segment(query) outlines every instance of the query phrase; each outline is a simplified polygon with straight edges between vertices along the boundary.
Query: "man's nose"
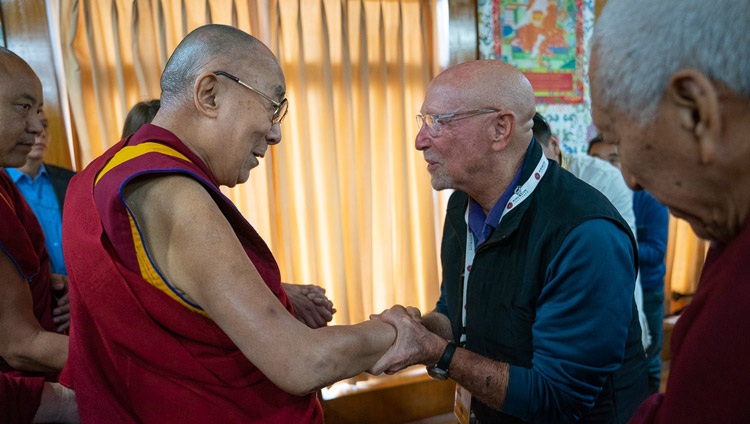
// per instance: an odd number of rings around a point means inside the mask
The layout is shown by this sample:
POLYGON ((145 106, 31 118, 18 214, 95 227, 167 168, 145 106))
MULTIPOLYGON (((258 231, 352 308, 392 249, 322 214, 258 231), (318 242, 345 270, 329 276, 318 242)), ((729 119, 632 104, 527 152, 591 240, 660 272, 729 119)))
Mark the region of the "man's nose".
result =
POLYGON ((280 122, 272 125, 266 137, 266 140, 269 145, 275 145, 281 143, 282 136, 280 126, 280 122))
POLYGON ((621 163, 621 171, 624 179, 629 188, 634 191, 643 190, 643 187, 639 183, 634 175, 629 171, 628 167, 621 163))
POLYGON ((44 127, 41 120, 42 114, 40 113, 35 113, 31 112, 27 120, 27 124, 26 128, 27 132, 33 133, 36 136, 40 135, 44 131, 44 127))
POLYGON ((427 149, 431 143, 431 137, 428 132, 427 125, 422 125, 419 130, 418 134, 416 135, 415 142, 415 148, 420 151, 427 149))

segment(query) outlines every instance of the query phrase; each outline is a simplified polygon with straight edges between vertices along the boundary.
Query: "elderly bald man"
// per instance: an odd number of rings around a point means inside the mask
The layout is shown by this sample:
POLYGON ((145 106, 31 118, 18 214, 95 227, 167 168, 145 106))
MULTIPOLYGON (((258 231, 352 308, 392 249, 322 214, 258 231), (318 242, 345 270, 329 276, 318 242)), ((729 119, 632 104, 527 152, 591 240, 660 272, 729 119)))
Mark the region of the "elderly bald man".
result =
POLYGON ((652 395, 639 411, 633 422, 680 423, 750 423, 750 406, 746 403, 750 389, 750 321, 747 317, 750 300, 750 157, 750 55, 742 53, 750 43, 750 2, 729 0, 706 2, 695 0, 609 0, 597 22, 592 41, 592 58, 590 66, 593 119, 605 142, 617 144, 623 174, 630 188, 647 190, 675 216, 687 220, 698 236, 712 241, 693 300, 680 317, 672 332, 670 370, 665 394, 652 395))
POLYGON ((422 317, 417 309, 397 306, 375 317, 398 327, 396 344, 372 370, 392 372, 415 363, 427 364, 429 373, 438 378, 453 378, 459 387, 457 410, 482 422, 502 423, 625 422, 646 394, 646 367, 634 297, 636 270, 636 243, 626 223, 602 194, 547 159, 532 135, 532 119, 535 112, 534 95, 530 83, 516 68, 499 61, 472 61, 448 68, 430 83, 418 120, 421 125, 415 147, 423 153, 434 189, 456 189, 448 204, 442 244, 442 293, 435 310, 422 317))
POLYGON ((63 238, 72 287, 71 348, 69 367, 72 375, 64 374, 60 381, 75 383, 82 419, 91 422, 211 422, 318 423, 324 419, 315 391, 342 378, 352 377, 372 366, 395 340, 395 329, 387 323, 370 321, 356 325, 311 328, 294 318, 292 305, 280 281, 279 269, 267 245, 218 187, 244 183, 270 147, 281 142, 281 122, 287 111, 284 76, 274 55, 259 40, 233 27, 208 24, 187 34, 171 56, 161 77, 161 106, 151 124, 146 124, 97 159, 71 181, 65 214, 79 218, 64 223, 63 238))

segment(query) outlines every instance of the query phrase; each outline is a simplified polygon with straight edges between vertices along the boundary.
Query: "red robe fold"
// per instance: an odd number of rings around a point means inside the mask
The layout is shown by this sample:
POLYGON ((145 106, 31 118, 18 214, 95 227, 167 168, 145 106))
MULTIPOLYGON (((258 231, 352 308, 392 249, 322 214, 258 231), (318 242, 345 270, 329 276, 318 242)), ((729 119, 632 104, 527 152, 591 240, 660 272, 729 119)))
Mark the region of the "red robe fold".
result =
MULTIPOLYGON (((32 211, 15 185, 5 172, 0 171, 0 248, 8 256, 15 265, 15 270, 0 270, 0 272, 17 272, 28 282, 32 297, 34 315, 44 330, 55 332, 52 314, 52 300, 50 284, 49 257, 47 253, 42 229, 32 211)), ((40 403, 43 378, 33 378, 44 374, 18 371, 11 366, 0 356, 0 423, 25 423, 31 421, 40 403)), ((52 381, 56 378, 56 373, 44 376, 52 381)))
POLYGON ((294 396, 279 389, 249 361, 221 329, 210 318, 195 311, 145 280, 136 259, 134 238, 120 190, 132 178, 145 173, 186 175, 199 181, 213 197, 235 230, 248 255, 268 286, 291 313, 291 305, 281 285, 279 271, 270 251, 257 233, 219 189, 206 166, 169 131, 147 124, 130 138, 119 143, 77 175, 71 182, 65 206, 65 216, 78 218, 65 221, 63 231, 64 251, 69 272, 72 314, 70 355, 61 383, 75 386, 82 422, 191 422, 294 423, 322 422, 322 409, 315 395, 294 396), (116 153, 130 147, 127 160, 116 153))

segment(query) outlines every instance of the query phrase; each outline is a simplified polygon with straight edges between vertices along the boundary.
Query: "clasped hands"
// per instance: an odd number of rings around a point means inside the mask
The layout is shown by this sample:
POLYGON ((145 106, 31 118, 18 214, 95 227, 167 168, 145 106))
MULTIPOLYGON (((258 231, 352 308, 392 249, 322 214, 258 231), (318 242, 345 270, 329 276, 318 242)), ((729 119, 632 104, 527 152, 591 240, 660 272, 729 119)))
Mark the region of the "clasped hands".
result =
POLYGON ((325 296, 325 289, 315 285, 302 285, 283 283, 284 288, 294 308, 294 314, 297 319, 311 328, 316 328, 325 327, 332 319, 336 311, 332 302, 325 296))
POLYGON ((393 374, 407 367, 417 364, 433 365, 438 361, 448 342, 438 335, 432 332, 423 325, 421 313, 416 307, 404 307, 400 305, 396 305, 381 313, 370 315, 370 319, 383 321, 393 326, 397 332, 396 340, 386 352, 368 371, 372 374, 377 375, 382 373, 393 374))

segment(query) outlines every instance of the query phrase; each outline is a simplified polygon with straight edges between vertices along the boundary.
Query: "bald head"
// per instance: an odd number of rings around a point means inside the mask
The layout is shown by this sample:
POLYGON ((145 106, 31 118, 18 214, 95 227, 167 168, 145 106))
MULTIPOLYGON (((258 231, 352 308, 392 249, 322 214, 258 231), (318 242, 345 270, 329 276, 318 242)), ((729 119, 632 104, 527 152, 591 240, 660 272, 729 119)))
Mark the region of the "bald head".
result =
POLYGON ((168 108, 191 99, 192 95, 193 85, 198 75, 207 71, 225 70, 233 64, 237 67, 249 63, 253 65, 249 71, 256 74, 270 70, 281 72, 280 68, 273 54, 261 41, 239 29, 229 26, 212 24, 199 27, 187 35, 179 44, 168 61, 161 78, 161 86, 162 92, 161 101, 162 107, 168 108))
POLYGON ((466 104, 474 104, 479 107, 483 107, 510 110, 515 114, 520 124, 524 124, 531 128, 531 123, 535 110, 535 99, 533 89, 529 81, 518 69, 504 62, 496 60, 477 60, 459 64, 449 68, 440 74, 431 82, 430 86, 443 86, 452 88, 454 98, 466 104))
POLYGON ((0 166, 11 167, 19 167, 23 165, 35 141, 35 137, 43 131, 39 115, 43 104, 43 96, 41 83, 31 67, 22 59, 10 50, 0 47, 0 166))

